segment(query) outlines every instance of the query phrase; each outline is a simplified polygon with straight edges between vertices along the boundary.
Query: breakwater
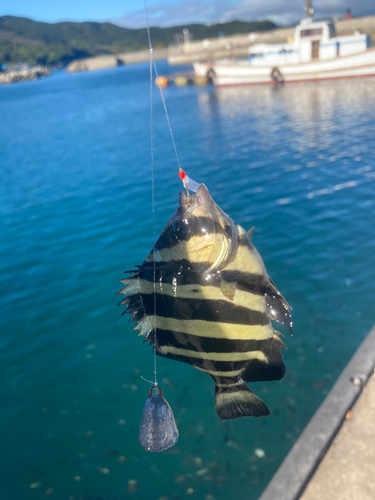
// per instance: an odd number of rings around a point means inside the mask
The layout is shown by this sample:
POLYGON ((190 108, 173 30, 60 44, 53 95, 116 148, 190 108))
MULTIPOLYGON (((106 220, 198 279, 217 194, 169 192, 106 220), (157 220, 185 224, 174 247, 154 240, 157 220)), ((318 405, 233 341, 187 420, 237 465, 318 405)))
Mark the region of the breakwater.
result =
POLYGON ((27 67, 17 70, 11 70, 0 73, 0 84, 6 84, 30 80, 34 80, 45 77, 50 75, 50 72, 48 68, 44 66, 39 65, 31 68, 27 67))

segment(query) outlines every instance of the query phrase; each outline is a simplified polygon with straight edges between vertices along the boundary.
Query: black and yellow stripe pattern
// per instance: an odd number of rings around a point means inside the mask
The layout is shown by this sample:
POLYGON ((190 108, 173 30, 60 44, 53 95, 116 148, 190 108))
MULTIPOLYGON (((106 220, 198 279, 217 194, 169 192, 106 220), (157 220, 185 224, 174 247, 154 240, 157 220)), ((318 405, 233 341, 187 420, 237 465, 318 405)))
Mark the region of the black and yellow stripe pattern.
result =
POLYGON ((276 380, 283 377, 285 368, 279 347, 285 347, 271 324, 271 318, 281 323, 291 331, 292 325, 288 305, 267 275, 262 259, 250 241, 251 235, 235 224, 213 201, 206 187, 201 185, 196 195, 187 196, 181 192, 179 209, 173 215, 143 265, 131 272, 131 276, 123 281, 125 287, 119 292, 126 296, 120 303, 125 305, 141 334, 154 345, 158 355, 186 363, 212 376, 216 385, 216 406, 219 417, 224 420, 249 415, 258 416, 270 414, 268 408, 244 383, 265 380, 276 380))

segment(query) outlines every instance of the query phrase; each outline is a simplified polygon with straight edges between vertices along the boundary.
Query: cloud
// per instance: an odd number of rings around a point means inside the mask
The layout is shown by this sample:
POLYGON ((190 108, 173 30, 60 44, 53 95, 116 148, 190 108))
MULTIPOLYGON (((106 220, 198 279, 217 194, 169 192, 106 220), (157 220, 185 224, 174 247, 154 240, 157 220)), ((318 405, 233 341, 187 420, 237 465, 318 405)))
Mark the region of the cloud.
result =
MULTIPOLYGON (((176 3, 164 2, 148 7, 148 13, 150 26, 158 26, 162 27, 173 26, 195 23, 210 24, 235 20, 251 21, 268 19, 280 25, 286 25, 296 23, 304 17, 303 0, 267 0, 243 0, 238 2, 227 0, 198 0, 186 1, 178 0, 176 3)), ((350 4, 349 0, 323 0, 315 3, 315 18, 332 17, 343 17, 350 4)), ((128 15, 109 20, 114 24, 130 28, 136 28, 145 27, 146 21, 144 9, 139 9, 128 15)), ((356 16, 364 16, 374 14, 375 10, 373 0, 357 0, 351 12, 356 16)))
POLYGON ((225 12, 225 21, 236 19, 248 21, 251 20, 259 20, 268 19, 278 24, 285 25, 297 22, 304 16, 303 3, 299 0, 289 0, 286 4, 285 0, 273 0, 266 2, 263 0, 244 0, 234 5, 225 12))
MULTIPOLYGON (((150 26, 157 26, 164 27, 195 23, 211 24, 219 19, 232 7, 232 3, 226 0, 211 0, 207 1, 197 0, 182 2, 175 4, 167 2, 148 7, 148 16, 150 26)), ((111 22, 120 26, 131 28, 137 28, 146 26, 146 19, 144 9, 140 9, 130 14, 116 19, 112 19, 111 22)))

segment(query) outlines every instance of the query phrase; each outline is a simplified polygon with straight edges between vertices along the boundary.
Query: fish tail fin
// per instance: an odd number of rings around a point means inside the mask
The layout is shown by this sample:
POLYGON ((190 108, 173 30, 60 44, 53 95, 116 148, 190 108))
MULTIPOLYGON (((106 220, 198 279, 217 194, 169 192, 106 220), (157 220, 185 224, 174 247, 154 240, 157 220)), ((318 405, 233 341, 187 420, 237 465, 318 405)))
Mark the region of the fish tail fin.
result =
POLYGON ((221 420, 230 420, 239 418, 245 416, 255 416, 253 417, 269 416, 270 412, 265 403, 249 389, 247 385, 241 380, 236 384, 222 384, 217 381, 215 387, 215 396, 216 410, 218 415, 221 420))

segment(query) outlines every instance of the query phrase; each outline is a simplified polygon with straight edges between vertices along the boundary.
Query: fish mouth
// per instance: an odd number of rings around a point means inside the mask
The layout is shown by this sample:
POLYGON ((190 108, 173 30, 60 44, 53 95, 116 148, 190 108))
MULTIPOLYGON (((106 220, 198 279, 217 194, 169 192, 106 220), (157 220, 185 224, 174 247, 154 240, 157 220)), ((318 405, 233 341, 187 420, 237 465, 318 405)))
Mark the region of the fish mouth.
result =
POLYGON ((181 191, 179 195, 179 208, 182 213, 200 208, 204 206, 208 206, 211 199, 211 197, 207 188, 204 184, 200 184, 200 185, 196 194, 191 194, 187 195, 186 191, 181 191))

